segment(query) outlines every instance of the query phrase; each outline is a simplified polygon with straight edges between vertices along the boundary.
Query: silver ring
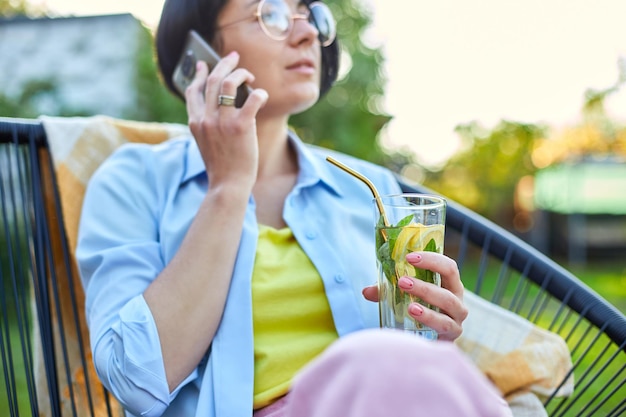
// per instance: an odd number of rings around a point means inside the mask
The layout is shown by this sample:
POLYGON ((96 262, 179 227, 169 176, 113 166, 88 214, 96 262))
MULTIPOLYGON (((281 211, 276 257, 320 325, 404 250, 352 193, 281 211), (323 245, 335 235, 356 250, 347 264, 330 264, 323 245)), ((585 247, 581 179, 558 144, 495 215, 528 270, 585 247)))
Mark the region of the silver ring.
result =
POLYGON ((218 98, 218 105, 229 106, 234 106, 235 104, 235 96, 225 95, 219 95, 218 98))

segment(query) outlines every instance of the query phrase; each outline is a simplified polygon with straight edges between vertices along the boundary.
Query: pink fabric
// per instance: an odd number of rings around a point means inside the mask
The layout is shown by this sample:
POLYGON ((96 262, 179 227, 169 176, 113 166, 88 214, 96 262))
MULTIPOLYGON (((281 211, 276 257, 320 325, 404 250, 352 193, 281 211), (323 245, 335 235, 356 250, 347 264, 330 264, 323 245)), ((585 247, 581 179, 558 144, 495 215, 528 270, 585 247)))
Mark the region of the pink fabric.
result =
POLYGON ((253 417, 283 417, 285 412, 286 397, 283 397, 278 400, 272 404, 254 412, 253 417))
POLYGON ((358 332, 341 338, 299 373, 288 396, 273 410, 274 414, 255 414, 255 417, 414 417, 419 416, 508 417, 513 416, 507 404, 493 385, 464 355, 455 345, 449 342, 431 342, 394 330, 371 329, 358 332))

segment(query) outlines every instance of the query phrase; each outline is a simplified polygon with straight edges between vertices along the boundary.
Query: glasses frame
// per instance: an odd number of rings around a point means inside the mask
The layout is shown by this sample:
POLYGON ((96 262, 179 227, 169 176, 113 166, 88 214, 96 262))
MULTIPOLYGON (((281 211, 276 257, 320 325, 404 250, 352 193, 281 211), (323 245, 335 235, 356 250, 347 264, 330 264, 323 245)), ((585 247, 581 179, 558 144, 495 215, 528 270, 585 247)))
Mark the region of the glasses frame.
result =
MULTIPOLYGON (((256 20, 263 31, 269 38, 277 41, 281 41, 287 39, 292 31, 296 20, 304 20, 313 25, 318 32, 318 40, 320 31, 317 25, 314 21, 309 21, 312 14, 312 7, 323 7, 327 9, 334 22, 334 18, 330 9, 325 4, 319 1, 314 1, 307 5, 307 13, 292 13, 289 17, 289 25, 284 35, 277 35, 270 32, 263 21, 261 10, 267 0, 261 0, 258 4, 257 8, 252 17, 247 17, 222 25, 216 29, 220 30, 236 24, 252 19, 256 20)), ((320 38, 321 47, 326 47, 333 43, 336 37, 336 30, 334 30, 331 35, 323 43, 320 38)))

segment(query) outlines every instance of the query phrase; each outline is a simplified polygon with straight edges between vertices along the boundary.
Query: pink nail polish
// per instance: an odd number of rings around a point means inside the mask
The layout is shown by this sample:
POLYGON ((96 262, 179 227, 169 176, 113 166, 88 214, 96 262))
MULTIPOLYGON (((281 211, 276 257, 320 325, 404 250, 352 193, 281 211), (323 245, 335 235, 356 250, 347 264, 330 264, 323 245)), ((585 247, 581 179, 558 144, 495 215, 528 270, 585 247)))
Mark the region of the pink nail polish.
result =
POLYGON ((421 261, 422 257, 420 254, 412 252, 406 255, 406 260, 411 263, 417 263, 421 261))
POLYGON ((398 286, 403 289, 409 289, 413 288, 413 281, 410 279, 406 277, 401 277, 398 281, 398 286))
POLYGON ((422 315, 424 311, 422 306, 418 304, 414 303, 410 305, 409 305, 408 309, 411 314, 415 316, 420 316, 422 315))

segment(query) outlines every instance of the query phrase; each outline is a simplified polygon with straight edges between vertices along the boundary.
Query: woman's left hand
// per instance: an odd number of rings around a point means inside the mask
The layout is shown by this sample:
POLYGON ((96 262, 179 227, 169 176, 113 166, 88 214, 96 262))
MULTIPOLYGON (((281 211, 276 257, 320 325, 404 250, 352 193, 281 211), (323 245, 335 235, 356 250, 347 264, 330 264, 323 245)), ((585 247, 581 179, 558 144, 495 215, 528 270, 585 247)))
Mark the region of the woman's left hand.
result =
MULTIPOLYGON (((447 256, 432 252, 414 252, 408 254, 406 258, 409 263, 418 268, 438 272, 441 277, 441 287, 423 281, 419 279, 408 277, 400 277, 398 284, 403 291, 418 297, 426 303, 439 307, 439 313, 416 303, 412 303, 409 307, 409 314, 417 321, 437 331, 439 340, 453 341, 462 334, 462 323, 469 313, 463 302, 464 289, 456 262, 447 256)), ((375 302, 379 301, 377 285, 365 287, 363 294, 366 299, 375 302)))

